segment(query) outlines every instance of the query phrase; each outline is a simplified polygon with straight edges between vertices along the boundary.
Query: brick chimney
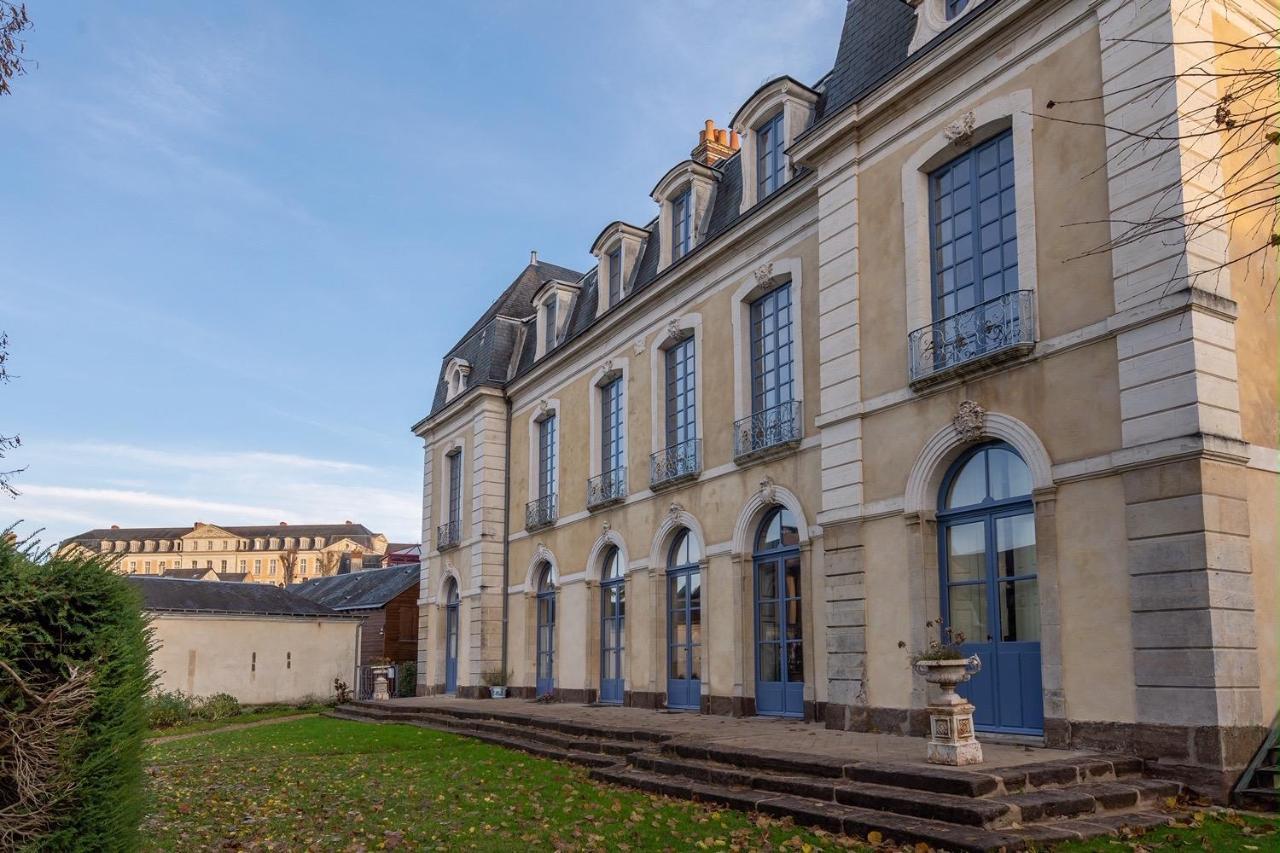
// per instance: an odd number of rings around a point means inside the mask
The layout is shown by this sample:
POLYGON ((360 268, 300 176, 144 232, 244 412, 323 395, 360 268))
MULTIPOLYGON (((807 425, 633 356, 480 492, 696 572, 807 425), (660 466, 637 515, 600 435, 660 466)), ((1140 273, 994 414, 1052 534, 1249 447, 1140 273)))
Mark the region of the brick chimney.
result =
POLYGON ((737 132, 715 127, 714 119, 707 119, 703 130, 699 134, 699 144, 691 151, 690 158, 711 167, 730 156, 740 148, 740 141, 737 132))

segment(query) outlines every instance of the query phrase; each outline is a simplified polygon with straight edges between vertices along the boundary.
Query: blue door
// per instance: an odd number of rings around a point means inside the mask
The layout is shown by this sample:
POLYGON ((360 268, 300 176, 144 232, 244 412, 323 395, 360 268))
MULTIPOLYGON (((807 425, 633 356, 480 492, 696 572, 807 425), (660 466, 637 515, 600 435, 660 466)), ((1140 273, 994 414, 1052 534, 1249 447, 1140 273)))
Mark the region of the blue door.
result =
POLYGON ((767 515, 757 536, 754 562, 756 669, 756 711, 761 715, 802 717, 804 710, 804 663, 802 622, 801 567, 798 530, 791 513, 782 508, 776 508, 767 515))
POLYGON ((611 546, 606 554, 602 570, 601 599, 601 684, 599 702, 607 704, 622 704, 625 690, 623 663, 625 644, 625 578, 622 571, 621 558, 617 548, 611 546))
POLYGON ((981 658, 982 670, 958 691, 975 706, 975 725, 979 730, 1038 735, 1043 729, 1039 602, 1034 518, 1030 474, 1021 458, 1005 443, 978 446, 960 458, 944 482, 939 511, 942 606, 945 626, 964 637, 963 649, 981 658))
POLYGON ((554 686, 556 596, 553 574, 550 565, 544 564, 540 574, 536 599, 536 633, 536 693, 537 697, 550 696, 553 692, 554 686))
POLYGON ((687 529, 678 533, 669 554, 667 580, 668 621, 667 644, 667 706, 674 709, 701 710, 701 553, 697 542, 687 529))
POLYGON ((447 582, 446 601, 445 638, 445 693, 454 695, 457 691, 457 674, 459 630, 459 596, 456 583, 451 579, 447 582))

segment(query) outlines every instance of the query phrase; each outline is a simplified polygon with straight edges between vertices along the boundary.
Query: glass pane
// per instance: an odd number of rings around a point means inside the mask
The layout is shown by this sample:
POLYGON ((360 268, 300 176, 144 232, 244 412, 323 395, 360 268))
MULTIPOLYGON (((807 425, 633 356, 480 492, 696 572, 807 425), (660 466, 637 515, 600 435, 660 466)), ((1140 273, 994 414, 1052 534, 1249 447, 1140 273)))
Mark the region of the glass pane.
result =
POLYGON ((777 563, 762 563, 757 569, 758 577, 758 599, 763 600, 772 600, 778 598, 777 573, 777 563))
POLYGON ((771 682, 781 681, 780 645, 773 643, 762 643, 758 645, 759 655, 759 677, 762 681, 771 682))
POLYGON ((992 499, 999 500, 1030 495, 1031 491, 1031 478, 1026 465, 1016 454, 1001 448, 994 448, 988 451, 990 476, 990 491, 992 499))
POLYGON ((1021 641, 1040 641, 1038 582, 1034 579, 999 583, 999 599, 1001 626, 1001 639, 1006 642, 1021 641))
POLYGON ((785 605, 786 621, 786 635, 789 640, 799 640, 803 636, 801 608, 799 599, 789 599, 785 605))
POLYGON ((986 583, 961 586, 953 586, 949 588, 949 624, 955 632, 964 634, 967 641, 982 643, 988 641, 986 583))
POLYGON ((701 571, 693 571, 687 575, 690 592, 690 598, 691 606, 695 608, 700 607, 700 597, 701 575, 701 571))
POLYGON ((701 649, 699 645, 694 645, 691 650, 691 665, 689 671, 689 678, 694 679, 700 679, 701 663, 701 649))
POLYGON ((759 629, 758 640, 762 642, 772 642, 780 639, 780 627, 778 621, 778 605, 774 603, 760 603, 759 608, 759 629))
POLYGON ((787 644, 787 681, 794 683, 804 682, 803 661, 803 651, 801 642, 791 642, 787 644))
POLYGON ((996 519, 997 559, 997 573, 1001 578, 1036 574, 1036 561, 1034 515, 1028 514, 996 519))
POLYGON ((686 651, 683 646, 672 646, 670 649, 669 658, 668 677, 674 679, 682 679, 687 678, 686 651))
POLYGON ((791 558, 786 561, 785 568, 785 574, 786 578, 785 587, 785 594, 787 598, 799 598, 801 594, 800 589, 800 562, 798 558, 791 558))
POLYGON ((978 504, 985 500, 987 491, 986 480, 985 452, 979 452, 967 462, 953 481, 946 503, 947 508, 956 508, 978 504))
POLYGON ((947 528, 948 579, 953 582, 984 579, 986 572, 985 549, 985 521, 978 521, 962 524, 957 524, 947 528))

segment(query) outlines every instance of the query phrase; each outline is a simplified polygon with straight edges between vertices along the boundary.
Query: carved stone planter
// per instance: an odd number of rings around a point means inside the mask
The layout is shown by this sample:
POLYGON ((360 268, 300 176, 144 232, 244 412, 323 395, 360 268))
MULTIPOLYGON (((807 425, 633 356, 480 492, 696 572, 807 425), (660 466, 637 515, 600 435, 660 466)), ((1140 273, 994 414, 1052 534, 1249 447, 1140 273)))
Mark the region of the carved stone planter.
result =
POLYGON ((374 667, 373 672, 374 681, 373 698, 376 701, 386 701, 390 699, 389 678, 390 667, 374 667))
POLYGON ((930 683, 938 686, 941 692, 937 700, 929 704, 931 737, 928 743, 927 760, 931 763, 955 766, 962 766, 983 763, 981 744, 976 739, 973 721, 974 707, 955 692, 958 685, 967 681, 981 669, 980 659, 976 655, 965 659, 916 661, 913 668, 930 683))

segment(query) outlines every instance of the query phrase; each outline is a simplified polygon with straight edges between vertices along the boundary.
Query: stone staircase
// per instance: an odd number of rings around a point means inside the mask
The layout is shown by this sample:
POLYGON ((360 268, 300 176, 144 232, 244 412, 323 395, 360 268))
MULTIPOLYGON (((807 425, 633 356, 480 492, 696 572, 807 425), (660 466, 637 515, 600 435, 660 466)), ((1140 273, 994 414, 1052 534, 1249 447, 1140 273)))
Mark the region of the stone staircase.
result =
POLYGON ((1169 824, 1173 817, 1161 810, 1162 800, 1182 793, 1178 783, 1144 778, 1142 760, 1125 756, 1072 754, 1060 759, 1011 767, 975 770, 858 760, 696 742, 649 729, 581 723, 522 714, 505 703, 491 711, 352 703, 336 709, 332 716, 360 720, 409 723, 449 731, 542 756, 585 765, 594 779, 655 793, 780 817, 833 832, 864 836, 874 832, 899 843, 923 842, 942 850, 984 851, 1013 850, 1117 834, 1123 829, 1145 829, 1169 824))

